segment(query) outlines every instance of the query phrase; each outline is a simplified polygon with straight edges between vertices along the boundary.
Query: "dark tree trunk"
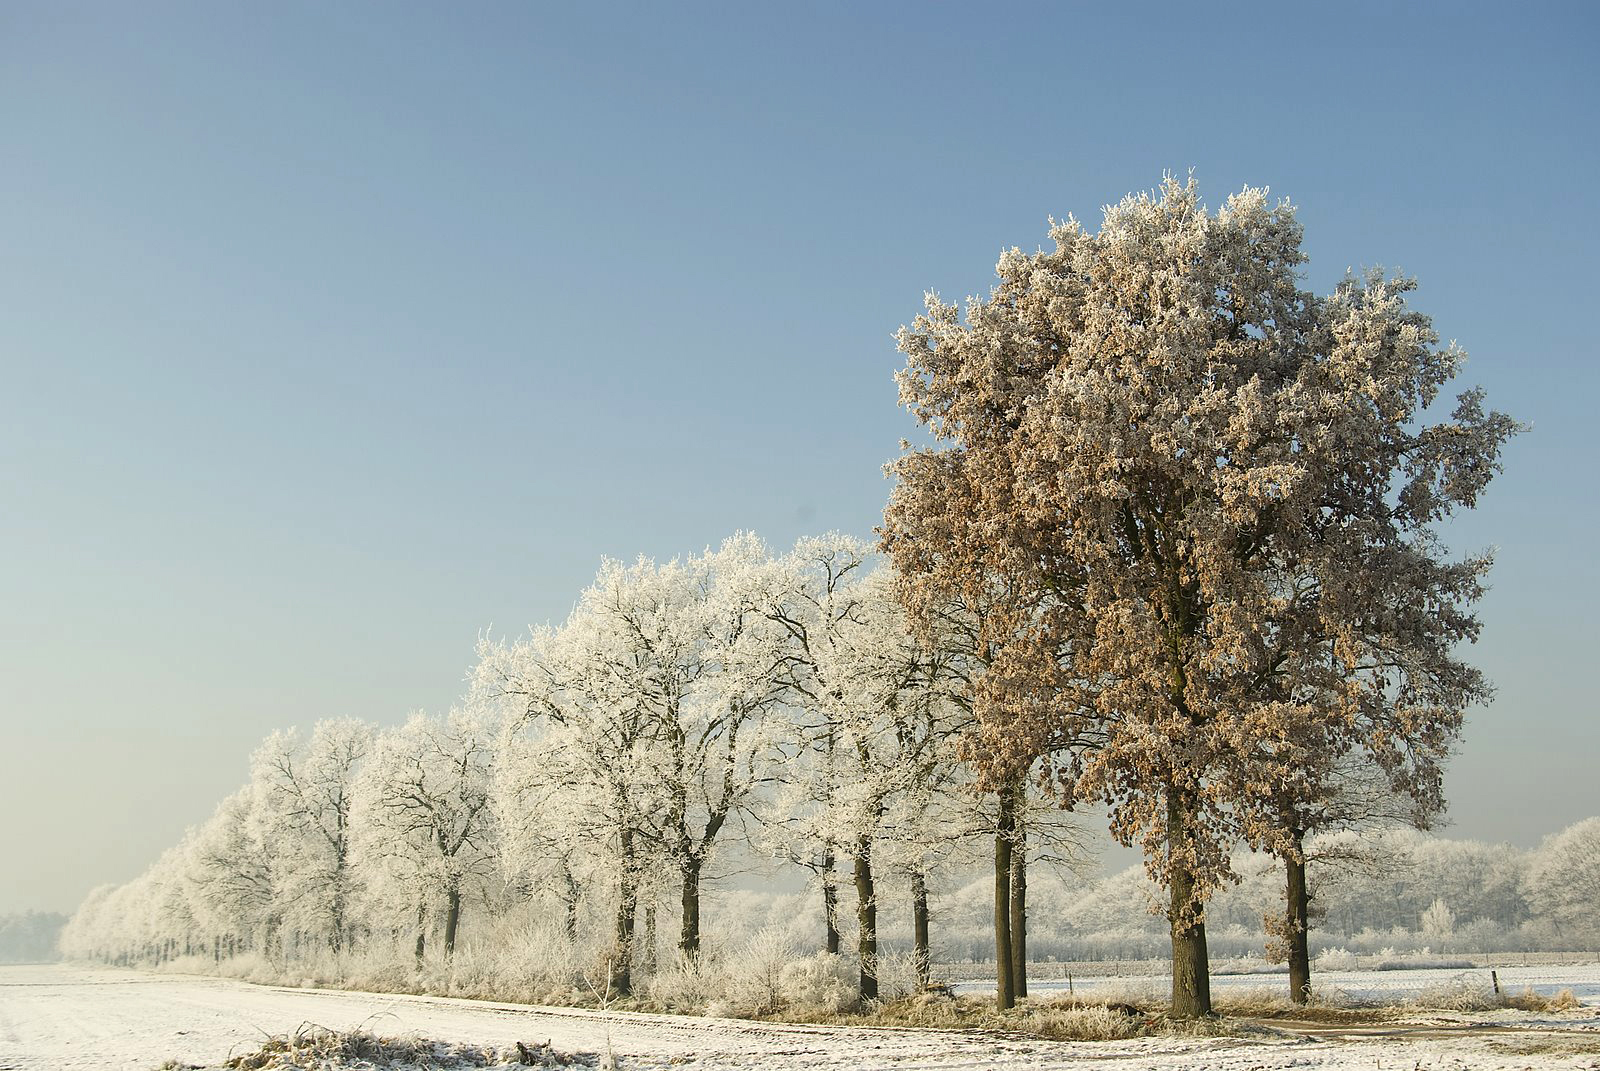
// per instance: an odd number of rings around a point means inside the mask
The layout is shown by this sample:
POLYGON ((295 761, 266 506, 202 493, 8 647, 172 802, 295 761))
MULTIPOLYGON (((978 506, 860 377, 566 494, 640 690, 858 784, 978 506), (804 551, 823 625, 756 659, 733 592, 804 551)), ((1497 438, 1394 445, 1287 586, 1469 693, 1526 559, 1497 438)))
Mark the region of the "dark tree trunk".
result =
POLYGON ((621 898, 616 915, 613 952, 607 988, 612 995, 626 996, 631 992, 631 963, 635 914, 635 905, 632 890, 625 887, 620 893, 621 898))
POLYGON ((417 965, 421 966, 424 958, 426 934, 426 907, 419 905, 417 920, 416 936, 414 952, 417 965))
POLYGON ((571 872, 570 868, 563 866, 563 873, 565 890, 564 895, 565 919, 566 934, 569 939, 577 938, 578 916, 580 889, 578 882, 571 872))
POLYGON ((1310 966, 1308 946, 1309 893, 1306 878, 1306 867, 1303 849, 1304 830, 1291 830, 1292 846, 1291 852, 1285 856, 1286 878, 1286 934, 1291 1000, 1297 1004, 1308 1004, 1310 988, 1310 966))
POLYGON ((838 891, 835 876, 835 858, 832 848, 825 850, 820 870, 824 912, 825 938, 825 952, 834 955, 839 954, 841 943, 838 925, 838 891))
POLYGON ((1014 800, 1009 792, 1003 789, 999 793, 999 815, 994 842, 994 917, 997 981, 996 1007, 1001 1011, 1014 1007, 1016 996, 1012 956, 1011 915, 1010 895, 1012 838, 1015 823, 1014 800))
POLYGON ((700 884, 701 862, 697 859, 686 858, 681 864, 682 898, 681 930, 678 945, 680 951, 687 960, 698 956, 701 944, 700 921, 700 884))
POLYGON ((1010 921, 1014 995, 1019 999, 1028 996, 1027 977, 1027 923, 1026 919, 1027 865, 1025 832, 1019 820, 1015 825, 1010 866, 1010 921))
POLYGON ((447 909, 444 940, 444 955, 447 960, 452 957, 456 946, 456 940, 461 910, 461 894, 459 888, 453 887, 447 891, 447 909))
POLYGON ((330 915, 331 922, 329 939, 331 950, 337 954, 344 949, 346 918, 345 902, 346 868, 344 854, 340 852, 336 861, 336 866, 333 878, 333 894, 330 915))
MULTIPOLYGON (((1172 962, 1171 1016, 1177 1019, 1189 1019, 1212 1015, 1209 982, 1209 966, 1202 904, 1192 904, 1196 884, 1194 874, 1186 865, 1172 864, 1170 878, 1169 920, 1172 962)), ((1169 789, 1167 805, 1168 813, 1167 833, 1169 852, 1177 854, 1189 836, 1191 814, 1188 802, 1169 789)))
POLYGON ((608 990, 609 994, 623 996, 631 994, 633 938, 637 903, 632 852, 633 840, 631 831, 625 831, 621 838, 621 872, 618 889, 618 903, 608 990))
POLYGON ((646 975, 654 974, 656 967, 657 930, 657 917, 658 905, 652 896, 643 909, 642 930, 636 941, 635 961, 639 972, 646 975))
POLYGON ((919 989, 925 989, 930 985, 931 957, 929 937, 929 911, 925 876, 919 868, 911 874, 911 888, 915 971, 919 989))
POLYGON ((878 979, 877 972, 878 948, 876 918, 877 912, 875 892, 875 881, 872 870, 870 841, 864 837, 858 840, 854 856, 854 881, 857 898, 858 930, 859 988, 861 1000, 875 1000, 878 995, 878 979))

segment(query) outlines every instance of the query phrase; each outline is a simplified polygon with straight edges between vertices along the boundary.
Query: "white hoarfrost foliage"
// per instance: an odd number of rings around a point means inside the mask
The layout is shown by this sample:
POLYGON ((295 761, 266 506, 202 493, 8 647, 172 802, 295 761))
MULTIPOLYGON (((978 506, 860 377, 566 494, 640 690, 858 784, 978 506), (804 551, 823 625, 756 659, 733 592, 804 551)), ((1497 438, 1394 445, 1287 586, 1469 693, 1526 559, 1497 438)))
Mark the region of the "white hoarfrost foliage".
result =
POLYGON ((628 989, 641 905, 652 904, 665 886, 676 885, 680 900, 678 948, 686 956, 698 955, 701 941, 700 887, 721 843, 749 817, 760 791, 778 777, 783 757, 780 706, 785 693, 786 637, 764 610, 783 585, 763 544, 752 535, 739 535, 701 556, 659 564, 644 558, 629 566, 608 560, 561 629, 542 629, 513 644, 482 643, 473 693, 503 711, 503 759, 495 793, 497 812, 511 831, 509 858, 518 877, 558 873, 574 898, 579 876, 609 885, 614 914, 613 940, 607 952, 612 987, 628 989))
POLYGON ((417 956, 421 957, 434 915, 443 914, 445 955, 453 953, 465 897, 482 892, 494 870, 494 821, 488 802, 498 728, 486 714, 473 709, 452 709, 443 719, 415 713, 402 727, 381 734, 359 784, 359 854, 375 885, 374 900, 392 911, 414 916, 417 922, 417 956))
POLYGON ((1530 907, 1550 927, 1591 949, 1600 946, 1600 874, 1600 816, 1581 821, 1546 839, 1535 853, 1527 878, 1527 894, 1530 907))
MULTIPOLYGON (((610 1000, 632 990, 691 1006, 752 992, 752 963, 761 962, 763 1000, 835 1006, 845 999, 835 981, 856 970, 850 999, 877 991, 879 905, 912 903, 923 942, 935 871, 958 864, 961 843, 986 824, 955 753, 969 711, 953 694, 949 652, 914 638, 867 543, 837 535, 802 541, 793 552, 774 556, 756 536, 741 533, 700 555, 669 561, 605 562, 567 620, 507 643, 483 640, 464 705, 442 718, 419 715, 383 733, 347 718, 271 735, 252 756, 250 783, 139 879, 90 898, 63 938, 78 956, 131 962, 178 960, 266 979, 361 981, 370 986, 610 1000), (728 872, 773 864, 774 856, 823 874, 828 906, 813 917, 756 894, 719 892, 728 872), (824 930, 835 935, 823 960, 807 964, 780 994, 778 939, 798 950, 824 930), (853 927, 836 913, 841 881, 856 893, 853 927), (836 954, 843 928, 857 938, 853 956, 836 954)), ((901 944, 883 949, 892 973, 928 954, 905 958, 912 911, 885 924, 901 944)))
POLYGON ((260 824, 252 818, 259 792, 251 785, 226 798, 209 821, 199 829, 192 841, 187 875, 202 917, 202 932, 217 938, 238 940, 246 935, 275 933, 285 908, 273 856, 265 849, 260 824))
POLYGON ((272 863, 275 901, 283 908, 281 923, 338 951, 348 941, 351 907, 358 893, 351 864, 351 803, 357 770, 372 744, 372 727, 353 718, 319 721, 307 740, 294 729, 273 734, 262 744, 251 760, 255 838, 272 863))

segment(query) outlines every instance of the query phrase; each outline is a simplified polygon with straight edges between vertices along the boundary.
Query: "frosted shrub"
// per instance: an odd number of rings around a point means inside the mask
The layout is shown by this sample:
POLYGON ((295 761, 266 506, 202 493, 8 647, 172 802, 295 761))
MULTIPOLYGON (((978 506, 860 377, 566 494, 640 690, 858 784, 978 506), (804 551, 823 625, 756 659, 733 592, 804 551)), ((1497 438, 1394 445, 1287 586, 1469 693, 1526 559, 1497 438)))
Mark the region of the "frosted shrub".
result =
POLYGON ((1315 966, 1318 971, 1346 971, 1356 969, 1357 960, 1355 954, 1342 947, 1321 949, 1316 958, 1315 966))
POLYGON ((1104 1005, 1097 1004, 1050 1009, 1041 1020, 1041 1025, 1047 1026, 1053 1036, 1085 1041, 1119 1040, 1135 1036, 1141 1032, 1141 1018, 1104 1005))
POLYGON ((807 957, 791 960, 783 965, 779 977, 780 995, 787 1005, 808 1010, 839 1011, 852 1005, 856 999, 854 970, 846 960, 837 954, 819 952, 807 957))
POLYGON ((1373 969, 1381 971, 1427 969, 1471 969, 1474 965, 1470 960, 1454 957, 1435 955, 1427 945, 1420 949, 1397 955, 1391 949, 1385 950, 1384 957, 1373 969))
POLYGON ((418 971, 413 955, 390 947, 368 949, 353 959, 348 977, 352 987, 375 992, 411 992, 419 988, 418 971))
POLYGON ((501 978, 512 987, 527 991, 538 992, 570 988, 577 977, 580 953, 561 925, 547 922, 533 922, 514 929, 503 940, 495 942, 495 954, 498 960, 497 970, 501 978))
POLYGON ((453 996, 476 996, 496 992, 504 979, 503 972, 505 964, 500 961, 498 947, 473 941, 460 946, 448 961, 429 961, 425 974, 430 991, 442 992, 453 996))
POLYGON ((695 957, 676 956, 673 962, 657 971, 648 981, 646 991, 651 999, 673 1010, 698 1011, 709 1008, 727 987, 726 973, 718 959, 708 953, 695 957))
POLYGON ((881 953, 878 962, 879 994, 881 999, 892 999, 917 993, 921 988, 917 970, 917 959, 912 952, 881 953))
POLYGON ((1503 1006, 1503 1001, 1489 986, 1466 976, 1460 976, 1445 984, 1426 989, 1417 994, 1414 1003, 1420 1007, 1465 1012, 1487 1011, 1503 1006))
POLYGON ((779 1007, 783 998, 781 980, 784 967, 793 959, 795 951, 787 932, 782 929, 768 927, 757 932, 729 957, 727 964, 725 996, 734 1008, 751 1010, 758 1013, 769 1012, 779 1007))

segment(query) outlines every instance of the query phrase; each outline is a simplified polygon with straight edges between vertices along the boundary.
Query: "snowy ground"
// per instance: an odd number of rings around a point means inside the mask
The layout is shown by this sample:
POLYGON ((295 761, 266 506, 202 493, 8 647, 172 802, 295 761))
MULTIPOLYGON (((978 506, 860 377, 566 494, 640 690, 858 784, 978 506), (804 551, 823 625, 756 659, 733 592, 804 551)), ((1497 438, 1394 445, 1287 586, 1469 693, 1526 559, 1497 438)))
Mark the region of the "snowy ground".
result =
MULTIPOLYGON (((552 1041, 559 1050, 615 1054, 622 1069, 770 1069, 776 1071, 843 1069, 911 1071, 1068 1069, 1130 1071, 1148 1068, 1227 1071, 1274 1071, 1280 1069, 1600 1069, 1600 1007, 1553 1015, 1431 1016, 1399 1029, 1337 1030, 1314 1038, 1266 1028, 1246 1038, 1154 1038, 1102 1043, 1050 1043, 986 1033, 787 1026, 739 1021, 539 1008, 460 1000, 260 987, 227 980, 55 966, 0 967, 0 1068, 9 1071, 148 1071, 169 1058, 204 1066, 258 1048, 264 1039, 310 1023, 336 1029, 364 1027, 378 1034, 418 1034, 442 1040, 508 1047, 519 1041, 552 1041)), ((1584 975, 1592 993, 1596 969, 1584 975)))
MULTIPOLYGON (((1312 971, 1313 990, 1334 1003, 1434 997, 1464 990, 1490 991, 1492 983, 1490 968, 1442 968, 1401 970, 1312 971)), ((1031 995, 1065 995, 1070 986, 1075 995, 1094 997, 1164 996, 1170 992, 1170 977, 1163 974, 1122 975, 1111 977, 1065 977, 1066 967, 1039 965, 1028 977, 1031 995)), ((1515 994, 1530 989, 1550 997, 1568 988, 1585 1004, 1600 1005, 1600 965, 1497 966, 1493 968, 1503 992, 1515 994)), ((1212 975, 1211 983, 1213 996, 1224 996, 1231 990, 1265 990, 1288 994, 1287 973, 1212 975)), ((960 982, 952 988, 965 994, 994 993, 994 979, 960 982)))

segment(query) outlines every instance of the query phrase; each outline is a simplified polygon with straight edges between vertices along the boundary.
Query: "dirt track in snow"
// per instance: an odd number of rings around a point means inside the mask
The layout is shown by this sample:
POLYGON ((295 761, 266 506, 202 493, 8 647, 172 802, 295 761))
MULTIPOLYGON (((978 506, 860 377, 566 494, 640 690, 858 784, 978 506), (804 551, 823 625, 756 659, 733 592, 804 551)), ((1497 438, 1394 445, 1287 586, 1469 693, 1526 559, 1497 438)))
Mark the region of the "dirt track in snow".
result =
POLYGON ((148 1071, 167 1059, 210 1066, 308 1022, 338 1030, 363 1026, 378 1034, 423 1036, 500 1047, 548 1040, 564 1051, 616 1054, 622 1068, 759 1068, 785 1071, 844 1069, 911 1071, 1173 1068, 1260 1071, 1281 1068, 1600 1069, 1594 1008, 1563 1020, 1429 1024, 1363 1036, 1347 1029, 1317 1038, 1274 1029, 1249 1038, 1150 1038, 1108 1043, 1055 1043, 988 1033, 794 1026, 716 1019, 545 1008, 452 999, 264 987, 222 979, 56 966, 0 967, 0 1069, 11 1071, 148 1071))

